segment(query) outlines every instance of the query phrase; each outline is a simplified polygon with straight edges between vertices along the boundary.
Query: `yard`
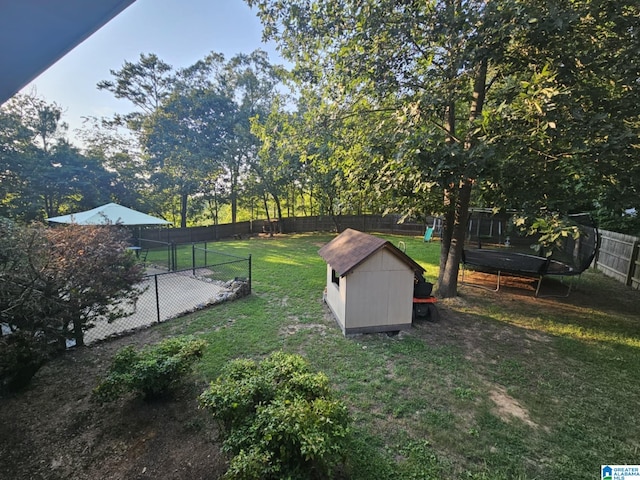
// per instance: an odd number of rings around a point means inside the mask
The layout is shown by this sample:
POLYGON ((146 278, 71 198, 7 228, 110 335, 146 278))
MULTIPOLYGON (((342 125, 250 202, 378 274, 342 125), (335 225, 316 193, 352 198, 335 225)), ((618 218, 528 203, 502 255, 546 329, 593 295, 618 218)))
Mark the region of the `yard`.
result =
MULTIPOLYGON (((419 322, 408 332, 393 336, 381 334, 344 338, 322 301, 326 265, 316 253, 331 235, 304 234, 216 243, 215 250, 253 258, 253 295, 176 319, 124 338, 73 351, 42 368, 27 391, 0 400, 0 478, 79 479, 194 479, 217 478, 226 470, 216 429, 203 410, 198 410, 196 397, 227 361, 239 357, 261 357, 277 349, 304 355, 315 368, 325 372, 352 413, 354 434, 338 478, 363 479, 592 479, 598 477, 601 464, 639 464, 640 459, 640 419, 636 413, 640 390, 640 294, 594 272, 587 272, 569 298, 533 298, 533 289, 504 287, 499 293, 461 286, 459 298, 439 303, 440 319, 437 323, 419 322), (117 349, 125 345, 151 343, 182 332, 198 335, 210 343, 193 381, 171 398, 150 405, 131 398, 103 406, 92 402, 89 395, 117 349)), ((388 236, 393 243, 406 242, 406 253, 427 269, 427 279, 436 280, 439 243, 424 244, 421 238, 388 236)))

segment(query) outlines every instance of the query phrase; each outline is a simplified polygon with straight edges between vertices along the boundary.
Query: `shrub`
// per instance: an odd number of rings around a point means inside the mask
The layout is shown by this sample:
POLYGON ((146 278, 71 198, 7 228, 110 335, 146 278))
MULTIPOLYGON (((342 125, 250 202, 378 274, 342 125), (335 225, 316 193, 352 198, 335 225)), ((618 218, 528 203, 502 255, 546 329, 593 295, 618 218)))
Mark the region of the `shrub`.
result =
POLYGON ((117 399, 125 393, 131 391, 142 394, 145 400, 149 401, 167 394, 180 383, 191 370, 194 363, 201 357, 207 342, 189 337, 178 337, 165 340, 156 345, 137 350, 132 346, 128 346, 121 349, 115 355, 108 374, 93 391, 94 397, 101 401, 111 401, 117 399))
POLYGON ((334 467, 342 460, 344 444, 348 433, 349 416, 346 407, 340 402, 334 399, 326 375, 311 372, 308 362, 300 356, 276 352, 259 363, 249 360, 235 360, 228 365, 223 375, 210 385, 200 396, 200 404, 209 410, 215 419, 219 421, 226 433, 224 448, 234 454, 226 475, 229 479, 327 478, 334 467))
POLYGON ((94 326, 97 321, 113 321, 130 314, 131 308, 141 293, 140 281, 144 275, 143 268, 127 248, 130 233, 123 226, 113 225, 89 226, 73 225, 48 229, 39 224, 21 225, 0 217, 0 352, 0 388, 13 389, 24 386, 42 364, 52 355, 66 349, 68 340, 73 340, 77 346, 83 345, 85 332, 94 326))
POLYGON ((8 335, 0 336, 0 393, 20 390, 28 385, 31 379, 48 357, 47 353, 49 349, 42 337, 35 337, 21 331, 8 335))

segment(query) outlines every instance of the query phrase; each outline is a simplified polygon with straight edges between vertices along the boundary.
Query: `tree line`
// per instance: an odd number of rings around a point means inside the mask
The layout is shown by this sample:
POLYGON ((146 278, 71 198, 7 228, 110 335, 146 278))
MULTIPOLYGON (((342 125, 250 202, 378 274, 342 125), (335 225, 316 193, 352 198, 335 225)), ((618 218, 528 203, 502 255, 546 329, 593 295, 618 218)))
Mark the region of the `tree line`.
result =
POLYGON ((224 210, 232 223, 248 211, 278 218, 293 212, 328 214, 397 212, 416 220, 435 213, 445 218, 439 283, 441 296, 455 295, 457 272, 468 211, 471 206, 518 210, 535 218, 588 210, 607 228, 636 234, 640 220, 624 211, 639 206, 640 170, 640 125, 639 94, 640 8, 635 0, 525 0, 434 0, 427 2, 399 2, 392 0, 316 0, 305 2, 246 0, 258 13, 264 25, 264 37, 276 41, 284 57, 293 65, 290 71, 270 63, 264 51, 238 55, 228 60, 214 52, 189 67, 176 69, 152 54, 143 54, 134 62, 127 61, 97 87, 131 102, 133 112, 95 121, 85 130, 83 151, 58 136, 64 129, 60 107, 37 99, 17 98, 2 108, 2 160, 1 214, 13 217, 36 218, 93 206, 110 198, 182 224, 216 223, 224 210))
POLYGON ((261 204, 256 199, 269 194, 279 201, 280 196, 270 171, 260 165, 257 153, 260 141, 251 131, 251 118, 265 118, 275 102, 285 102, 284 75, 280 68, 270 64, 265 52, 257 51, 247 55, 239 54, 227 61, 222 54, 212 53, 188 68, 175 69, 153 54, 141 54, 136 62, 125 61, 120 69, 111 71, 111 79, 99 82, 97 88, 109 91, 117 98, 128 99, 134 111, 109 118, 88 118, 78 137, 84 143, 81 149, 67 139, 67 126, 63 121, 63 107, 32 95, 17 96, 3 106, 0 114, 2 142, 2 181, 0 214, 11 218, 38 219, 96 206, 102 202, 115 201, 162 216, 180 225, 217 222, 221 204, 229 205, 231 223, 238 219, 238 208, 261 204))

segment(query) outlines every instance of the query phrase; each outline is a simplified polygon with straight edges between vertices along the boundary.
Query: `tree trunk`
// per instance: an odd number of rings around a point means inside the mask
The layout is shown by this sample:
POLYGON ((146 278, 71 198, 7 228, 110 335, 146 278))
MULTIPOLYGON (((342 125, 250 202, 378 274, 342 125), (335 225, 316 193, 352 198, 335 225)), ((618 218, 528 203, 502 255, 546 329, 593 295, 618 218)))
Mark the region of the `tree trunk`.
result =
MULTIPOLYGON (((445 238, 451 231, 451 240, 449 244, 443 243, 441 252, 438 293, 443 298, 449 298, 457 296, 457 281, 466 232, 466 225, 470 203, 472 186, 475 180, 467 177, 462 179, 458 187, 453 216, 445 219, 445 238)), ((474 125, 475 121, 481 116, 486 93, 486 80, 488 63, 486 58, 480 62, 474 83, 474 88, 469 117, 469 128, 463 148, 467 152, 471 152, 475 142, 474 125)), ((455 116, 451 114, 454 109, 449 107, 445 121, 451 136, 455 135, 455 116)), ((445 207, 447 200, 451 200, 451 195, 445 199, 445 207)))
POLYGON ((84 333, 82 327, 82 319, 78 318, 73 320, 73 328, 75 341, 76 343, 76 347, 84 346, 84 333))
POLYGON ((276 207, 277 217, 276 222, 277 220, 277 232, 275 233, 282 233, 282 217, 283 219, 281 202, 279 196, 275 194, 272 194, 276 207))
POLYGON ((235 186, 232 185, 231 194, 230 193, 231 213, 231 222, 234 226, 235 225, 237 220, 237 193, 235 189, 235 186))
POLYGON ((234 234, 235 232, 235 225, 237 221, 237 196, 239 172, 236 165, 232 165, 230 172, 231 181, 230 192, 231 214, 231 222, 234 227, 234 234))
POLYGON ((439 269, 438 285, 442 285, 444 273, 445 271, 451 243, 455 213, 455 194, 453 188, 448 188, 444 194, 444 216, 441 237, 441 245, 439 269))
POLYGON ((186 228, 187 224, 187 212, 188 198, 188 194, 184 193, 181 193, 180 200, 181 204, 180 205, 180 219, 181 228, 186 228))
POLYGON ((263 192, 262 195, 264 207, 267 218, 267 223, 270 237, 273 237, 272 225, 267 201, 267 197, 266 192, 263 192))
POLYGON ((449 298, 457 296, 457 281, 464 243, 465 233, 471 195, 472 179, 465 179, 459 187, 453 220, 450 244, 447 253, 446 261, 443 272, 441 269, 439 288, 438 293, 443 298, 449 298))
POLYGON ((283 218, 282 211, 281 202, 279 196, 275 194, 272 194, 272 196, 276 205, 276 208, 278 219, 282 219, 283 218))
MULTIPOLYGON (((456 185, 452 184, 445 188, 443 197, 444 217, 443 222, 438 281, 438 289, 439 295, 443 296, 442 290, 449 291, 450 278, 445 281, 445 275, 454 227, 455 210, 456 200, 456 185)), ((455 101, 450 98, 446 107, 444 118, 444 127, 447 134, 445 141, 446 145, 451 145, 455 143, 456 127, 456 114, 455 101)), ((452 78, 456 73, 452 73, 452 78)))

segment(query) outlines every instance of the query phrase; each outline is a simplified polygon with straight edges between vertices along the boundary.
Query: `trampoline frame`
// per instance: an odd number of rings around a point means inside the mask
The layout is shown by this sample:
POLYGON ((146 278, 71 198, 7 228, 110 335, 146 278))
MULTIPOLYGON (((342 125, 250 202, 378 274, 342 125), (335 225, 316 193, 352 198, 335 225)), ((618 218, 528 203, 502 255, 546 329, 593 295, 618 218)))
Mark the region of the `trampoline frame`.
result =
MULTIPOLYGON (((463 260, 462 264, 461 285, 464 285, 496 292, 500 290, 502 276, 516 277, 521 278, 530 278, 537 279, 537 283, 535 291, 535 297, 540 297, 539 293, 541 288, 542 282, 545 276, 572 276, 566 295, 544 295, 550 297, 554 296, 561 297, 568 297, 572 291, 573 285, 573 278, 581 273, 575 272, 573 268, 560 262, 552 261, 543 258, 516 252, 501 252, 499 250, 487 249, 478 249, 487 252, 500 252, 502 257, 527 257, 540 259, 542 267, 546 267, 549 263, 553 262, 556 266, 561 265, 572 273, 560 273, 528 272, 523 270, 507 269, 498 268, 487 263, 468 262, 463 260), (496 288, 491 288, 480 285, 465 282, 465 272, 467 269, 484 273, 496 275, 496 288), (468 268, 468 266, 476 267, 478 268, 468 268)), ((469 251, 467 250, 463 252, 464 257, 469 251)))
POLYGON ((497 292, 501 286, 501 277, 504 275, 512 277, 529 278, 538 279, 535 291, 535 297, 540 297, 540 289, 545 276, 559 276, 564 284, 564 277, 572 277, 566 295, 544 295, 544 297, 568 297, 573 289, 574 278, 587 269, 595 257, 599 244, 599 235, 596 225, 582 225, 582 227, 591 229, 594 236, 592 240, 592 247, 579 258, 580 263, 574 266, 550 257, 542 257, 510 250, 506 248, 485 248, 463 249, 461 261, 462 265, 462 271, 461 284, 497 292), (465 269, 473 270, 496 275, 496 289, 465 282, 465 269))

